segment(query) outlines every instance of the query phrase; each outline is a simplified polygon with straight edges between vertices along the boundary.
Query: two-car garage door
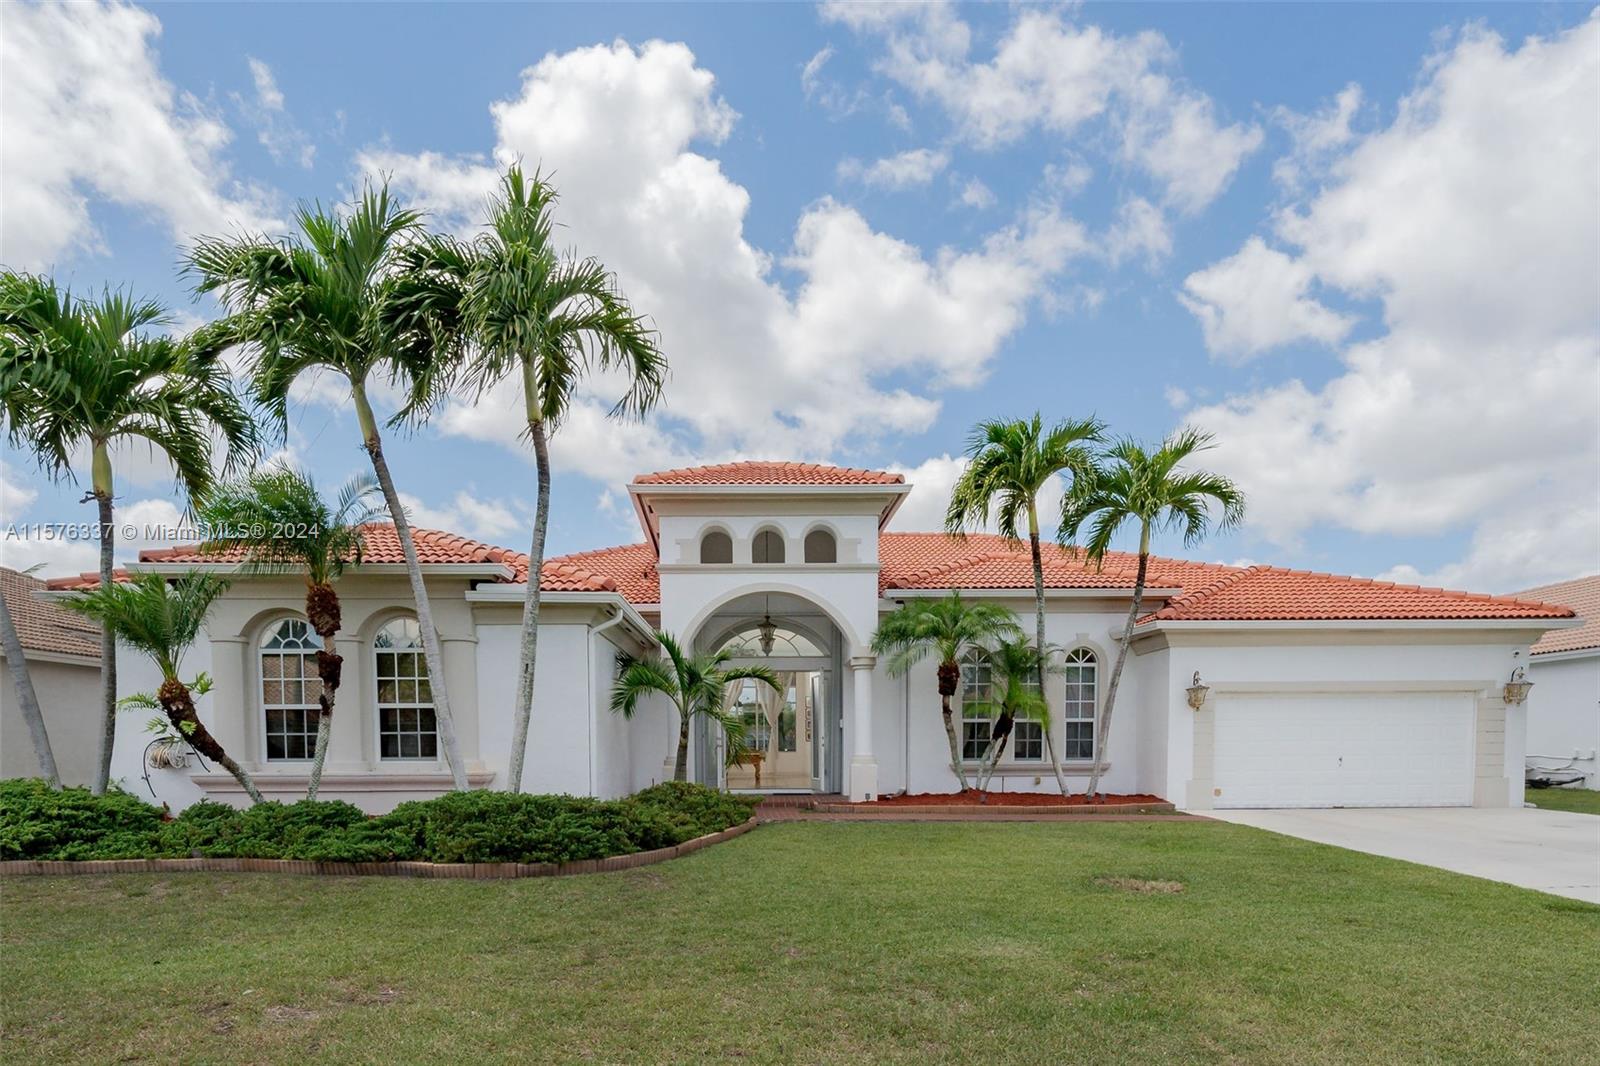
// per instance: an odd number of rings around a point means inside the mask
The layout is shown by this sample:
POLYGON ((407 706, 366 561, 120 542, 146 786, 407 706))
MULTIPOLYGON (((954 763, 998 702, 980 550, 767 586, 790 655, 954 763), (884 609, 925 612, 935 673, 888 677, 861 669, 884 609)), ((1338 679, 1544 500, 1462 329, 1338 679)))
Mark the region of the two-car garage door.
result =
POLYGON ((1473 795, 1475 716, 1474 700, 1469 693, 1383 693, 1335 694, 1228 694, 1217 699, 1214 737, 1214 805, 1219 808, 1368 806, 1375 807, 1471 805, 1473 795))

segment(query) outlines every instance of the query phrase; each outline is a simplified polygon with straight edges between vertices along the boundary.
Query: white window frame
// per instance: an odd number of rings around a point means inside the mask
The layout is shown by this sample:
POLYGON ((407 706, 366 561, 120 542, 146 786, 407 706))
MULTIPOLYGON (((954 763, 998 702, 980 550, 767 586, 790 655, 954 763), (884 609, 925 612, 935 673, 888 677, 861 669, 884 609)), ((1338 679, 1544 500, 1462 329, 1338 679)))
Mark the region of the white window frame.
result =
POLYGON ((297 616, 286 616, 273 621, 264 631, 257 648, 257 699, 262 747, 262 761, 268 763, 308 762, 314 757, 317 723, 320 719, 321 706, 315 697, 307 698, 304 690, 312 683, 321 684, 315 668, 316 652, 323 647, 321 639, 311 628, 307 620, 297 616), (266 688, 269 679, 283 684, 285 676, 280 664, 277 678, 269 678, 266 664, 270 658, 282 662, 295 659, 303 660, 301 671, 294 680, 301 685, 301 701, 297 703, 282 699, 269 703, 266 688), (299 737, 305 741, 306 755, 271 755, 271 740, 274 735, 283 736, 287 753, 290 738, 299 737), (269 715, 274 711, 301 714, 302 729, 275 731, 270 728, 269 715), (303 642, 298 649, 269 647, 290 626, 298 627, 298 632, 287 639, 303 642))
POLYGON ((441 757, 435 704, 431 697, 431 681, 420 637, 407 637, 415 642, 407 646, 380 647, 378 641, 380 636, 394 626, 417 628, 417 621, 409 616, 397 616, 384 623, 374 634, 371 652, 376 749, 378 760, 385 763, 406 762, 436 763, 441 757), (412 673, 385 675, 382 665, 383 656, 392 656, 398 664, 400 655, 412 655, 415 666, 412 673), (385 755, 384 739, 387 732, 395 735, 397 752, 402 750, 405 736, 415 736, 418 754, 385 755), (401 718, 406 711, 416 711, 416 729, 403 729, 398 726, 401 718), (387 708, 395 711, 397 727, 392 732, 384 729, 384 713, 387 708), (386 702, 381 695, 384 681, 393 681, 396 689, 395 698, 386 702), (423 711, 435 714, 433 729, 421 729, 423 711), (423 754, 423 742, 431 733, 434 751, 430 754, 423 754), (407 683, 413 685, 413 698, 408 700, 401 698, 407 683), (420 700, 420 685, 427 683, 429 700, 420 700))
POLYGON ((973 691, 975 697, 978 690, 982 690, 985 696, 992 694, 992 668, 988 662, 979 656, 970 654, 960 663, 960 682, 957 695, 960 701, 961 753, 963 762, 976 763, 981 761, 992 737, 994 721, 993 717, 982 717, 968 713, 969 691, 973 691), (973 754, 968 729, 982 726, 982 735, 973 754), (981 672, 985 680, 980 682, 975 679, 981 672))
POLYGON ((1088 761, 1094 758, 1097 741, 1097 715, 1100 696, 1100 654, 1092 648, 1080 645, 1070 650, 1063 659, 1063 670, 1066 681, 1063 704, 1062 757, 1066 761, 1088 761), (1069 729, 1073 734, 1081 733, 1084 723, 1088 728, 1088 755, 1081 754, 1082 736, 1069 736, 1069 729), (1089 696, 1086 701, 1081 695, 1085 671, 1089 688, 1089 696))

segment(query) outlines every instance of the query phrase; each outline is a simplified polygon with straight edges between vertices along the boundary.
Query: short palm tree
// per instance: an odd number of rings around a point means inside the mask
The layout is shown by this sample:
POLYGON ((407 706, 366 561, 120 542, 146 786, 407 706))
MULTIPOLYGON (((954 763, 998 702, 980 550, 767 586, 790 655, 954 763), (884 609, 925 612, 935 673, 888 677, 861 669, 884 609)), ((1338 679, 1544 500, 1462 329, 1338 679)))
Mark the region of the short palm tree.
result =
POLYGON ((989 697, 976 703, 974 708, 996 721, 989 745, 980 767, 979 790, 987 792, 1004 746, 1004 737, 1010 734, 1017 720, 1037 722, 1047 741, 1050 735, 1050 710, 1039 680, 1048 655, 1041 655, 1036 647, 1023 638, 1000 642, 981 653, 990 667, 991 681, 989 697))
POLYGON ((1181 530, 1186 548, 1199 543, 1211 529, 1228 530, 1238 526, 1245 513, 1245 497, 1230 479, 1215 473, 1180 469, 1188 459, 1212 446, 1212 436, 1187 427, 1151 450, 1127 438, 1114 443, 1104 454, 1093 477, 1080 482, 1063 501, 1058 537, 1066 545, 1078 544, 1081 533, 1088 536, 1081 546, 1090 560, 1100 565, 1117 533, 1128 523, 1136 523, 1139 530, 1138 559, 1133 597, 1095 735, 1094 766, 1087 793, 1093 798, 1098 790, 1119 682, 1130 648, 1133 631, 1141 611, 1153 532, 1166 529, 1181 530))
POLYGON ((361 564, 363 552, 362 526, 384 514, 375 500, 380 491, 372 475, 358 476, 345 485, 332 505, 324 500, 308 475, 285 467, 274 467, 222 484, 195 504, 197 513, 209 535, 201 550, 209 552, 243 550, 248 570, 269 574, 303 570, 306 584, 305 606, 308 623, 322 641, 316 656, 320 685, 318 730, 308 785, 308 799, 317 798, 344 661, 333 649, 341 621, 341 603, 334 585, 348 566, 361 564))
POLYGON ((658 630, 655 635, 664 653, 662 657, 624 660, 612 691, 611 709, 627 718, 632 718, 641 699, 652 693, 664 695, 672 702, 679 716, 679 734, 675 763, 674 780, 687 781, 687 754, 691 720, 698 716, 716 723, 738 736, 741 726, 722 710, 726 686, 731 682, 751 678, 778 690, 777 677, 770 669, 758 666, 730 667, 726 665, 732 654, 727 648, 711 654, 689 656, 670 634, 658 630))
POLYGON ((180 680, 179 672, 184 655, 195 642, 213 602, 228 588, 228 582, 216 574, 191 572, 170 581, 156 573, 141 573, 124 582, 108 582, 63 600, 63 606, 93 619, 115 638, 152 658, 163 678, 155 698, 174 728, 199 754, 222 765, 235 778, 252 801, 259 803, 263 799, 247 772, 226 751, 198 717, 190 685, 180 680))
POLYGON ((959 690, 962 660, 971 650, 987 648, 998 641, 1020 637, 1022 631, 1013 612, 1003 607, 964 599, 957 590, 946 597, 935 599, 911 599, 882 618, 873 641, 875 653, 887 657, 887 670, 894 676, 902 675, 932 651, 937 658, 937 686, 941 702, 941 712, 949 743, 952 768, 963 792, 969 787, 962 761, 961 742, 954 722, 951 698, 959 690))
MULTIPOLYGON (((1049 483, 1065 474, 1074 483, 1092 473, 1095 461, 1091 445, 1101 440, 1105 425, 1095 418, 1061 421, 1046 431, 1039 412, 1030 419, 980 421, 969 436, 968 465, 955 484, 946 517, 946 529, 955 535, 987 524, 992 510, 1000 533, 1011 541, 1020 541, 1024 520, 1032 559, 1036 615, 1035 647, 1046 648, 1044 587, 1038 495, 1049 483)), ((1069 791, 1048 729, 1044 730, 1053 769, 1063 796, 1069 791)), ((1038 682, 1042 693, 1048 656, 1040 656, 1038 682)), ((1008 733, 998 736, 1002 751, 1008 733)))
MULTIPOLYGON (((568 411, 578 384, 590 371, 609 372, 625 379, 626 391, 611 413, 643 416, 659 399, 666 369, 656 334, 620 293, 614 276, 595 260, 564 256, 553 242, 555 189, 536 174, 531 179, 513 165, 503 178, 483 232, 469 243, 439 236, 413 246, 407 256, 419 319, 430 322, 438 336, 454 334, 452 374, 478 396, 509 379, 520 380, 526 431, 537 467, 536 508, 522 626, 518 689, 508 787, 520 790, 533 702, 540 607, 540 582, 549 516, 551 476, 548 441, 568 411)), ((423 397, 436 397, 442 389, 424 388, 423 397)))
POLYGON ((361 434, 405 559, 430 678, 439 733, 457 790, 468 787, 449 698, 438 637, 409 522, 384 453, 380 429, 367 392, 375 378, 413 390, 435 379, 429 372, 439 339, 408 313, 407 279, 400 260, 406 244, 422 238, 419 215, 396 207, 386 189, 367 189, 346 213, 303 204, 296 212, 298 236, 280 239, 251 236, 201 239, 189 253, 186 269, 199 293, 215 294, 231 313, 211 328, 222 341, 245 346, 255 397, 285 426, 292 385, 304 374, 325 369, 347 382, 361 434))
MULTIPOLYGON (((101 584, 111 583, 115 551, 113 446, 127 440, 143 440, 170 460, 184 489, 192 495, 211 486, 217 465, 225 472, 248 464, 259 452, 259 434, 249 412, 234 391, 218 338, 203 329, 181 339, 162 331, 168 320, 159 304, 108 291, 97 300, 79 299, 47 278, 7 272, 0 274, 0 385, 9 441, 32 452, 42 469, 54 479, 75 479, 74 458, 87 451, 90 462, 90 494, 97 503, 101 584)), ((108 786, 116 720, 116 668, 114 639, 102 632, 102 729, 94 792, 102 795, 108 786)))

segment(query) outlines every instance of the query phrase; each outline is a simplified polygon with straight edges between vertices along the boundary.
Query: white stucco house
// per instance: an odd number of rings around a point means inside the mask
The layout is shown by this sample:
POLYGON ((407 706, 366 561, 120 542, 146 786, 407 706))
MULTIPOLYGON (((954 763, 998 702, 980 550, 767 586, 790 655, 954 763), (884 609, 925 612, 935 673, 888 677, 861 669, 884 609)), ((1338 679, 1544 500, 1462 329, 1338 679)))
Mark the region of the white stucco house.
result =
MULTIPOLYGON (((1031 611, 1031 567, 1026 549, 995 537, 885 531, 912 486, 885 472, 781 462, 743 462, 638 475, 628 487, 644 539, 637 543, 558 557, 546 562, 534 720, 523 786, 531 790, 615 797, 671 776, 677 724, 663 703, 625 722, 607 706, 619 653, 649 654, 657 626, 704 650, 727 645, 779 672, 783 693, 729 692, 763 751, 761 766, 725 769, 715 730, 696 730, 688 757, 692 778, 731 787, 843 793, 855 799, 955 789, 931 663, 893 678, 870 650, 879 617, 910 598, 962 593, 1031 611)), ((1546 631, 1575 624, 1567 607, 1259 566, 1243 568, 1162 558, 1152 561, 1148 597, 1120 694, 1105 783, 1111 792, 1156 794, 1187 808, 1274 806, 1520 805, 1523 787, 1525 708, 1504 698, 1507 677, 1546 631), (1189 705, 1196 674, 1207 688, 1198 708, 1189 705)), ((366 562, 342 580, 344 670, 323 792, 377 810, 448 788, 394 529, 369 527, 366 562)), ((185 670, 214 677, 199 712, 272 797, 302 796, 315 719, 315 684, 299 579, 241 576, 217 607, 185 670)), ((474 784, 505 785, 526 556, 440 531, 417 530, 464 756, 474 784)), ((1066 651, 1065 673, 1050 678, 1048 696, 1072 781, 1084 786, 1097 739, 1094 722, 1132 592, 1134 559, 1113 555, 1099 572, 1053 548, 1047 553, 1047 639, 1066 651)), ((196 764, 146 773, 139 722, 128 720, 118 735, 117 776, 176 808, 206 795, 238 801, 232 778, 196 764)), ((1037 732, 1022 725, 995 779, 997 789, 1055 790, 1037 732)), ((236 564, 181 548, 145 552, 136 568, 164 573, 236 564)), ((125 691, 154 688, 150 666, 126 653, 118 666, 125 691)), ((964 753, 975 758, 988 734, 989 720, 963 713, 964 753)), ((976 666, 965 673, 969 693, 986 680, 976 666)), ((94 578, 57 580, 63 592, 94 578)))
POLYGON ((1560 777, 1582 775, 1582 787, 1600 789, 1600 673, 1600 573, 1570 581, 1526 590, 1516 596, 1570 607, 1582 618, 1582 626, 1545 633, 1531 648, 1526 677, 1535 683, 1527 699, 1527 764, 1530 774, 1560 777))

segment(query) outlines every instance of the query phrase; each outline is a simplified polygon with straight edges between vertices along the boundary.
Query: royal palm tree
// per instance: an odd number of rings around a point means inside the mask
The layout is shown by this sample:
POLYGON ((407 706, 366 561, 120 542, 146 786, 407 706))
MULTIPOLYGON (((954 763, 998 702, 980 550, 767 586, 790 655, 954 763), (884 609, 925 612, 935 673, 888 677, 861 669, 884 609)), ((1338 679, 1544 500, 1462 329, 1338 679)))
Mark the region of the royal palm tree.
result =
POLYGON ((438 637, 409 522, 384 453, 379 425, 367 391, 375 384, 397 384, 412 392, 440 379, 428 372, 440 339, 409 313, 408 280, 400 259, 407 244, 422 239, 419 215, 392 204, 387 188, 368 188, 346 213, 305 204, 296 211, 297 236, 278 239, 254 236, 201 239, 189 253, 186 269, 198 292, 215 294, 231 312, 211 330, 226 342, 245 346, 254 395, 285 427, 292 385, 304 374, 321 370, 337 375, 347 384, 361 434, 406 563, 433 694, 438 729, 456 789, 466 789, 467 781, 449 699, 438 637))
POLYGON ((1082 480, 1064 500, 1057 536, 1064 545, 1079 544, 1080 534, 1088 533, 1082 547, 1089 559, 1100 566, 1116 534, 1130 522, 1139 528, 1138 559, 1133 596, 1095 736, 1093 770, 1087 793, 1096 795, 1108 744, 1116 694, 1142 604, 1153 532, 1164 530, 1181 530, 1186 548, 1196 545, 1213 529, 1224 531, 1237 527, 1244 517, 1245 498, 1230 479, 1208 471, 1182 469, 1183 464, 1196 454, 1212 447, 1211 435, 1186 427, 1153 450, 1129 439, 1119 440, 1105 452, 1092 478, 1082 480))
POLYGON ((62 600, 64 606, 97 621, 104 631, 153 659, 163 678, 155 697, 176 732, 201 755, 221 765, 234 777, 254 803, 263 799, 247 772, 226 752, 197 715, 190 685, 180 680, 179 673, 183 658, 196 639, 213 602, 228 588, 228 582, 217 574, 191 572, 170 581, 156 573, 140 573, 123 582, 105 582, 90 590, 62 600))
MULTIPOLYGON (((1065 474, 1073 484, 1092 473, 1095 458, 1090 446, 1101 439, 1105 425, 1095 418, 1062 421, 1045 431, 1039 412, 1030 419, 981 421, 970 434, 967 451, 969 462, 953 488, 946 518, 946 531, 957 534, 987 525, 992 511, 1000 534, 1013 542, 1020 541, 1025 521, 1032 562, 1036 617, 1035 647, 1046 649, 1043 564, 1037 498, 1045 486, 1065 474)), ((1048 728, 1046 732, 1052 766, 1063 796, 1069 791, 1048 728)), ((1039 656, 1039 689, 1043 693, 1048 656, 1039 656)), ((996 738, 1002 752, 1009 735, 1009 727, 996 738)))
POLYGON ((726 665, 732 654, 727 648, 707 655, 689 656, 669 633, 657 631, 655 635, 665 655, 661 657, 623 660, 611 697, 611 709, 631 719, 641 698, 653 693, 664 695, 672 702, 679 716, 679 731, 674 777, 678 781, 687 781, 687 753, 691 719, 699 716, 715 723, 737 736, 742 735, 742 725, 722 710, 726 684, 739 680, 752 679, 778 689, 777 677, 769 668, 757 666, 731 667, 726 665))
MULTIPOLYGON (((180 484, 191 496, 210 487, 219 464, 223 473, 247 464, 259 453, 259 434, 249 412, 234 391, 218 338, 205 328, 180 339, 161 330, 169 322, 160 304, 109 291, 96 300, 79 299, 47 278, 8 272, 0 274, 0 384, 9 440, 32 453, 46 474, 57 480, 75 480, 74 462, 86 452, 90 463, 90 493, 98 508, 99 569, 101 585, 112 583, 115 549, 113 447, 127 440, 142 440, 165 455, 175 469, 180 484)), ((102 727, 94 793, 102 795, 108 786, 115 730, 117 694, 115 642, 111 634, 102 631, 102 727)))
MULTIPOLYGON (((549 438, 567 414, 580 381, 592 371, 609 372, 624 379, 627 388, 610 413, 642 417, 659 399, 666 368, 656 334, 620 294, 615 277, 595 260, 565 256, 554 244, 551 211, 558 195, 549 183, 512 166, 503 178, 483 231, 469 243, 438 236, 412 247, 406 259, 416 286, 413 310, 440 335, 455 334, 450 373, 478 397, 510 378, 520 382, 525 430, 533 449, 536 471, 536 506, 524 607, 509 783, 512 792, 520 790, 534 695, 542 567, 550 505, 549 438)), ((437 397, 444 389, 424 388, 423 397, 437 397)))
POLYGON ((284 467, 273 467, 221 485, 195 505, 208 537, 201 550, 211 552, 243 551, 247 568, 260 574, 304 570, 306 617, 323 644, 316 656, 320 685, 318 730, 308 784, 308 799, 317 798, 344 661, 333 649, 341 621, 341 603, 334 585, 348 566, 361 564, 363 553, 362 527, 384 513, 373 499, 380 493, 375 479, 369 475, 355 477, 342 488, 332 505, 323 499, 309 475, 284 467))
POLYGON ((1047 741, 1050 734, 1050 710, 1039 681, 1048 653, 1041 655, 1036 647, 1024 639, 1004 640, 981 653, 990 668, 991 680, 988 699, 975 702, 974 707, 994 720, 996 724, 987 750, 980 766, 979 790, 986 793, 1004 746, 1002 738, 1010 733, 1016 720, 1037 722, 1047 741))
MULTIPOLYGON (((0 652, 5 656, 19 710, 28 728, 42 777, 52 790, 60 790, 61 784, 47 730, 20 639, 11 615, 6 588, 0 586, 0 652)), ((17 573, 14 582, 19 596, 27 596, 31 590, 26 578, 17 573)), ((0 571, 0 585, 13 585, 13 576, 10 571, 0 571)))
POLYGON ((963 792, 969 788, 963 764, 960 739, 954 722, 951 698, 960 689, 961 661, 973 650, 986 648, 1000 641, 1020 637, 1022 631, 1013 612, 1004 607, 963 599, 958 590, 945 597, 937 599, 910 599, 881 620, 873 641, 874 653, 887 657, 887 669, 892 676, 902 675, 932 651, 938 659, 937 686, 941 704, 941 713, 950 748, 951 765, 963 792))

